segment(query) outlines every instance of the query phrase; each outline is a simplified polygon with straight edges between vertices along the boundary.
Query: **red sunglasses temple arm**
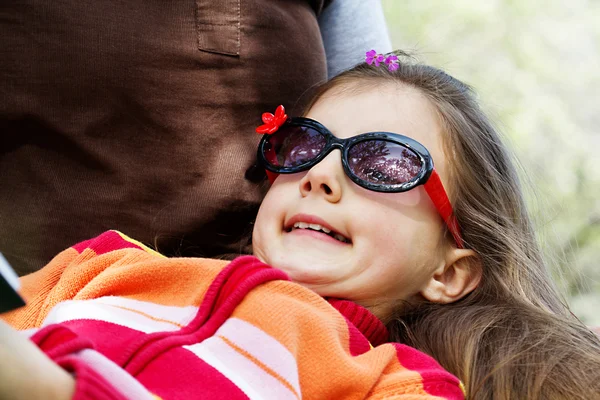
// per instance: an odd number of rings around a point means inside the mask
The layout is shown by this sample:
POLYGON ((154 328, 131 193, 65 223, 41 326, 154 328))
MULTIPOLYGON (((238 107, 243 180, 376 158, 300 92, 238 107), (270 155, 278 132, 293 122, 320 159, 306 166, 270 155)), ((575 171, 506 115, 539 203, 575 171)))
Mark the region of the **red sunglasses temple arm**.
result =
POLYGON ((458 248, 464 248, 462 237, 458 223, 454 214, 452 206, 438 174, 434 167, 431 175, 428 180, 424 185, 425 189, 439 213, 445 222, 456 243, 458 248))
POLYGON ((275 173, 265 169, 265 172, 270 183, 271 184, 273 184, 275 180, 279 175, 280 174, 275 173))
MULTIPOLYGON (((273 149, 271 147, 271 149, 267 151, 265 155, 268 161, 274 164, 277 164, 277 158, 275 153, 273 149)), ((279 175, 279 174, 270 171, 266 169, 265 168, 265 172, 270 183, 271 184, 273 184, 275 180, 279 175)))

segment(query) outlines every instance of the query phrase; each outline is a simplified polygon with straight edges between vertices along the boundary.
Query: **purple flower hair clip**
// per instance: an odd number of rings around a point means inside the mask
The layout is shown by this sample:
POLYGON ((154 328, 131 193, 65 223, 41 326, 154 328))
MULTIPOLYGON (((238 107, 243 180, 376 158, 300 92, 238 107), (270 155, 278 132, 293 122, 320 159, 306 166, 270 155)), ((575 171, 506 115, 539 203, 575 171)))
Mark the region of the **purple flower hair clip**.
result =
POLYGON ((379 54, 373 49, 365 53, 365 59, 366 63, 370 65, 374 64, 378 67, 381 63, 385 63, 390 71, 396 71, 399 67, 398 60, 397 56, 393 54, 386 56, 379 54))
POLYGON ((377 54, 376 50, 371 50, 367 52, 366 53, 366 60, 367 64, 371 65, 371 64, 375 63, 376 66, 379 66, 381 62, 384 62, 384 56, 381 54, 377 54))
POLYGON ((398 57, 397 56, 392 54, 392 55, 387 56, 385 59, 385 63, 390 71, 394 71, 398 69, 399 67, 398 61, 398 57))

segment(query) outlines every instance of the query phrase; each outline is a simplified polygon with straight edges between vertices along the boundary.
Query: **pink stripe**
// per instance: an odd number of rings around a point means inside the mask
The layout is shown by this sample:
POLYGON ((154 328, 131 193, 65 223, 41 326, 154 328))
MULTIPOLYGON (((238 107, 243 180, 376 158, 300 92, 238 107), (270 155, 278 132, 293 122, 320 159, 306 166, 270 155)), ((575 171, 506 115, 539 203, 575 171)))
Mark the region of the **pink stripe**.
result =
POLYGON ((396 343, 391 343, 395 347, 399 363, 404 367, 408 369, 419 373, 422 378, 423 389, 428 393, 434 396, 438 396, 444 399, 453 400, 464 400, 464 395, 460 387, 460 383, 459 379, 443 369, 433 358, 411 347, 396 343))
POLYGON ((148 335, 137 330, 113 323, 109 322, 94 320, 79 319, 64 322, 60 325, 67 327, 81 336, 93 338, 94 349, 101 353, 111 360, 117 363, 125 347, 148 335))
POLYGON ((248 400, 248 396, 233 382, 209 364, 190 351, 184 348, 176 348, 160 355, 159 359, 153 361, 139 374, 135 376, 141 383, 162 399, 185 399, 236 400, 248 400))
POLYGON ((371 347, 368 341, 362 333, 357 329, 355 325, 350 322, 346 317, 345 319, 348 327, 349 335, 349 351, 352 356, 357 356, 365 353, 369 351, 371 347))
POLYGON ((124 239, 121 235, 114 231, 107 231, 92 239, 84 241, 72 246, 80 254, 87 248, 93 250, 98 255, 106 253, 115 250, 129 248, 142 249, 141 247, 124 239))

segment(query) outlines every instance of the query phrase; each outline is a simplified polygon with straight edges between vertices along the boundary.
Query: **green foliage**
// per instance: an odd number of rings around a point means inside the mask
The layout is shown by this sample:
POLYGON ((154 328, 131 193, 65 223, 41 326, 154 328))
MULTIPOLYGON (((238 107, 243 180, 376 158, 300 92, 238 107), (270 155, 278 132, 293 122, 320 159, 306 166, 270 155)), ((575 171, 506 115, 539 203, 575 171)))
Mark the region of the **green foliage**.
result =
POLYGON ((575 313, 586 323, 600 326, 600 156, 600 23, 600 1, 529 0, 479 1, 475 0, 435 1, 409 0, 382 0, 394 48, 415 52, 422 60, 439 67, 476 88, 484 107, 496 122, 520 161, 529 204, 535 219, 540 240, 552 267, 552 273, 575 313))

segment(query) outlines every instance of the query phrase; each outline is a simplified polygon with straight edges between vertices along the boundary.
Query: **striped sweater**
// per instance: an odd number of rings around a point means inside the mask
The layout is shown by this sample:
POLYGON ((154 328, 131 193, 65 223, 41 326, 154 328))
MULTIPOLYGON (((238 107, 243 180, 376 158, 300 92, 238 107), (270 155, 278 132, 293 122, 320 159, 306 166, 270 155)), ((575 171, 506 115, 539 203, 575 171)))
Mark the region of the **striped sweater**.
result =
POLYGON ((109 231, 94 239, 80 243, 60 253, 44 269, 22 278, 22 292, 29 305, 2 316, 10 325, 29 334, 31 338, 52 360, 76 376, 76 399, 330 399, 464 399, 459 380, 444 370, 430 357, 408 346, 385 342, 387 333, 381 322, 365 309, 348 301, 323 299, 313 292, 289 281, 283 272, 268 266, 251 256, 243 256, 231 262, 194 258, 166 258, 117 232, 109 231))

